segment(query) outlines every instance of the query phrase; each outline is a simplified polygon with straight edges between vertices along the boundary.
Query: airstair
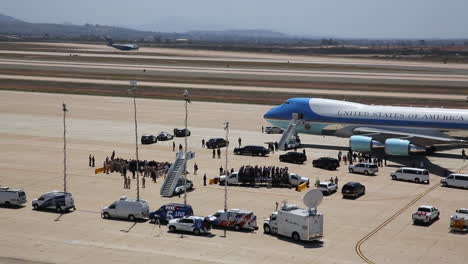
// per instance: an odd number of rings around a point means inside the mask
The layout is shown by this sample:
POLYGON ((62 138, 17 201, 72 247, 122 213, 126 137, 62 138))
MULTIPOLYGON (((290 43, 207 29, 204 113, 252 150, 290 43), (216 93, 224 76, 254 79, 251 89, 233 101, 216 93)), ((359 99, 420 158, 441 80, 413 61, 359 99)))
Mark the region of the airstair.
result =
POLYGON ((298 125, 300 125, 304 124, 304 120, 302 119, 302 115, 295 113, 294 113, 290 122, 287 128, 283 133, 281 138, 278 144, 278 148, 283 151, 286 150, 301 146, 300 145, 300 141, 298 139, 297 131, 296 130, 298 125))
MULTIPOLYGON (((179 180, 183 175, 187 160, 184 152, 178 152, 175 161, 168 170, 167 175, 161 187, 160 194, 162 196, 168 197, 172 196, 179 180)), ((194 152, 188 152, 187 155, 188 161, 194 157, 194 152)))

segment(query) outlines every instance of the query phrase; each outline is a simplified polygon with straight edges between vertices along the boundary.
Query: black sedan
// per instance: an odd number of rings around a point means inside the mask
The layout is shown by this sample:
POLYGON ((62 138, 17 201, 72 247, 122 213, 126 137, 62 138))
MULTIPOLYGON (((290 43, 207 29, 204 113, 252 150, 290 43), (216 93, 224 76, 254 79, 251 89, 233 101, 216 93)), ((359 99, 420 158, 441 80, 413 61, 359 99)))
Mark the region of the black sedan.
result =
POLYGON ((281 162, 298 163, 302 164, 303 163, 307 160, 307 158, 305 154, 301 152, 288 152, 288 153, 280 155, 279 158, 279 159, 281 162))
POLYGON ((320 158, 315 160, 314 159, 312 163, 313 167, 316 167, 331 170, 336 170, 340 165, 339 166, 339 162, 337 159, 328 157, 322 157, 320 158))
POLYGON ((158 140, 156 136, 152 135, 142 135, 141 140, 141 144, 152 144, 157 142, 158 140))
POLYGON ((191 134, 191 132, 187 129, 182 129, 174 128, 173 132, 176 137, 183 137, 190 136, 191 134))
POLYGON ((265 156, 271 152, 263 146, 259 146, 249 145, 250 146, 246 146, 239 148, 235 148, 234 150, 234 154, 241 155, 261 156, 265 156))

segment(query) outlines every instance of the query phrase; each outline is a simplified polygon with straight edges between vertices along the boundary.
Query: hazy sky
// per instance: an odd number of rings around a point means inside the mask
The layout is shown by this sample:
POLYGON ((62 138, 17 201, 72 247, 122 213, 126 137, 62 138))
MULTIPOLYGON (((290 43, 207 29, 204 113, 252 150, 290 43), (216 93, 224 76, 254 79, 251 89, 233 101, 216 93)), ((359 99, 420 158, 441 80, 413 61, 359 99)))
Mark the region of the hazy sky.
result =
POLYGON ((153 31, 181 31, 201 29, 206 30, 237 29, 269 29, 291 34, 298 34, 310 36, 324 36, 370 38, 384 38, 388 37, 405 38, 468 38, 468 0, 394 0, 390 1, 372 0, 240 0, 233 1, 215 0, 82 0, 0 0, 0 13, 18 18, 30 22, 47 22, 60 23, 67 22, 78 24, 84 23, 114 25, 145 25, 153 31))

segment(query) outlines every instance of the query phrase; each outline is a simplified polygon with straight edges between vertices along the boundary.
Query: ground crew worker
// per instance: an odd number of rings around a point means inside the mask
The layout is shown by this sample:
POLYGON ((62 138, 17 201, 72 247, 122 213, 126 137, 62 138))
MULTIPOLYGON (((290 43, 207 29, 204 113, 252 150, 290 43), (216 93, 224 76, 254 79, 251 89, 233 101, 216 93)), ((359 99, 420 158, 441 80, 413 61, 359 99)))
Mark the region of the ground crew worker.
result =
POLYGON ((223 172, 223 167, 221 166, 220 165, 219 172, 221 176, 223 172))
POLYGON ((89 167, 91 167, 92 161, 91 162, 92 157, 91 159, 91 153, 89 156, 89 167))
POLYGON ((342 157, 342 153, 340 150, 338 153, 338 161, 341 162, 342 157))
POLYGON ((175 151, 175 142, 173 142, 173 151, 175 151))
POLYGON ((132 188, 131 187, 131 179, 132 178, 128 177, 128 189, 132 188))
POLYGON ((335 182, 334 181, 333 177, 331 177, 330 180, 331 183, 335 182))
POLYGON ((206 182, 207 178, 205 173, 203 177, 203 182, 204 186, 206 186, 206 182))
POLYGON ((303 151, 303 153, 306 157, 306 152, 304 148, 303 151))
POLYGON ((212 157, 214 160, 216 153, 215 155, 215 150, 213 147, 212 153, 212 157))
POLYGON ((338 179, 336 175, 335 179, 335 183, 338 187, 338 179))
POLYGON ((179 144, 179 152, 182 151, 183 148, 181 144, 179 144))
POLYGON ((142 179, 142 188, 145 188, 145 183, 146 181, 144 176, 142 179))
POLYGON ((262 125, 261 130, 263 134, 264 132, 264 127, 262 125))
POLYGON ((111 156, 111 160, 114 160, 115 156, 115 151, 114 149, 111 156))
POLYGON ((123 177, 124 181, 124 189, 128 188, 127 187, 127 181, 126 177, 123 177))
POLYGON ((466 159, 466 153, 464 149, 462 151, 462 156, 464 162, 466 159))
POLYGON ((92 167, 95 167, 95 158, 93 154, 92 158, 91 162, 92 160, 92 167))
POLYGON ((194 175, 197 175, 198 167, 197 163, 195 163, 194 166, 194 175))
POLYGON ((238 139, 239 147, 241 147, 241 141, 242 141, 240 137, 238 139))
POLYGON ((205 139, 203 137, 202 142, 202 148, 206 147, 205 146, 205 139))
POLYGON ((219 147, 217 150, 218 159, 222 158, 221 157, 221 151, 219 147))

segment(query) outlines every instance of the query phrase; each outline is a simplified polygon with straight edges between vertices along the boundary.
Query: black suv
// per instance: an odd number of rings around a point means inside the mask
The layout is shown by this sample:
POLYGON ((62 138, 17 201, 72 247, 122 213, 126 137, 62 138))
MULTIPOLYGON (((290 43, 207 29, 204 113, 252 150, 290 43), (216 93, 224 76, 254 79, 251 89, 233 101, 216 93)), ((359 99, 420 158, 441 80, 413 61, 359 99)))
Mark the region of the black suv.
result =
POLYGON ((299 163, 301 164, 304 163, 307 159, 306 155, 304 153, 300 152, 288 152, 288 153, 280 155, 278 159, 282 162, 299 163))
POLYGON ((328 157, 322 157, 320 158, 312 161, 313 168, 314 167, 316 167, 331 170, 336 170, 340 165, 339 166, 339 162, 337 159, 328 157))
POLYGON ((183 137, 190 136, 191 134, 191 132, 187 129, 182 129, 174 128, 173 132, 176 137, 183 137))
POLYGON ((348 182, 348 183, 344 185, 343 184, 342 191, 343 198, 350 197, 356 198, 360 196, 365 194, 365 186, 361 184, 358 182, 348 182))
POLYGON ((152 144, 157 142, 158 141, 156 136, 152 135, 142 135, 141 140, 141 144, 152 144))
POLYGON ((265 156, 271 152, 263 146, 258 146, 248 145, 250 146, 246 146, 239 148, 235 148, 234 150, 234 154, 243 155, 253 155, 251 156, 258 155, 265 156))
POLYGON ((206 147, 209 149, 213 149, 224 147, 228 146, 227 145, 227 141, 225 139, 221 138, 210 138, 206 143, 206 147))

